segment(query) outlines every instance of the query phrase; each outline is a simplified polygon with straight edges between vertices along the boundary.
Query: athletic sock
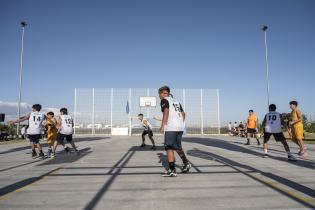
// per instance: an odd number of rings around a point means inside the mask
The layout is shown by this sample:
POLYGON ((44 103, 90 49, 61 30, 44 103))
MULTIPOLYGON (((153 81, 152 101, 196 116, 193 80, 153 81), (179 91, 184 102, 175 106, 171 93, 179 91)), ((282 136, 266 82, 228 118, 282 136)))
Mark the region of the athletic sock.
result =
POLYGON ((264 149, 264 153, 267 154, 268 154, 268 153, 267 149, 264 149))
POLYGON ((175 163, 173 162, 169 162, 169 167, 171 171, 175 170, 175 163))

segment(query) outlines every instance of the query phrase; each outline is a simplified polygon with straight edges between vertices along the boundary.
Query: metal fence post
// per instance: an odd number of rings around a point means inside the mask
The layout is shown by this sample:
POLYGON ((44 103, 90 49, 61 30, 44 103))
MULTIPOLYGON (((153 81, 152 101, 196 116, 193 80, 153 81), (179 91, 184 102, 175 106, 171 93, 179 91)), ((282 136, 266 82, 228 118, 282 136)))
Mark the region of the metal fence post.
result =
POLYGON ((113 127, 113 88, 111 88, 111 92, 110 103, 111 112, 110 117, 111 131, 111 135, 112 133, 113 128, 112 130, 113 127))
MULTIPOLYGON (((147 107, 146 106, 147 112, 147 118, 149 118, 150 112, 149 108, 147 107)), ((148 87, 147 89, 147 95, 149 98, 150 95, 150 91, 148 87)))
POLYGON ((132 125, 131 110, 132 112, 131 106, 132 108, 131 103, 131 88, 129 88, 129 111, 128 116, 129 114, 128 118, 129 116, 129 136, 133 135, 132 134, 132 125))
POLYGON ((186 106, 186 96, 185 89, 183 89, 183 108, 185 112, 186 106))
POLYGON ((75 87, 74 92, 74 123, 73 121, 74 125, 74 135, 76 135, 76 120, 77 106, 76 108, 77 104, 77 90, 75 87))
POLYGON ((95 90, 93 87, 92 92, 92 135, 95 135, 95 90))
POLYGON ((200 100, 201 98, 200 102, 201 102, 200 108, 201 110, 200 109, 201 113, 201 135, 204 135, 204 126, 203 111, 203 89, 200 89, 200 100))
POLYGON ((217 91, 217 107, 218 121, 218 134, 221 134, 221 129, 220 131, 221 126, 220 117, 220 106, 219 93, 219 89, 217 89, 216 93, 217 91))

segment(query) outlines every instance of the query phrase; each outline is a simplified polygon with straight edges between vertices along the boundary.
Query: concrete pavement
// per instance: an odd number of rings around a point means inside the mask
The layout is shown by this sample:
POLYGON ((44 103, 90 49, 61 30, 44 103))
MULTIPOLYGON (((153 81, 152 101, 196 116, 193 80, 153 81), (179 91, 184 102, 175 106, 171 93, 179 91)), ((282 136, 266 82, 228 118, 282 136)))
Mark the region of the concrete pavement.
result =
MULTIPOLYGON (((181 210, 196 209, 315 209, 315 146, 308 144, 309 155, 307 159, 300 159, 295 163, 288 162, 282 145, 271 141, 270 152, 270 158, 266 159, 262 158, 262 148, 254 144, 248 146, 244 146, 245 139, 223 136, 191 137, 185 137, 183 145, 193 166, 189 174, 180 174, 175 178, 164 178, 159 175, 163 170, 157 153, 164 153, 162 143, 162 136, 156 137, 159 144, 158 151, 151 151, 150 147, 140 148, 140 136, 131 137, 84 137, 76 138, 76 143, 81 151, 80 157, 74 154, 66 155, 59 149, 60 153, 55 159, 35 160, 30 159, 30 150, 27 142, 3 145, 0 146, 0 209, 126 209, 165 209, 181 210)), ((295 145, 291 144, 292 152, 297 153, 298 149, 295 145)), ((177 157, 177 166, 181 165, 180 157, 177 157)))

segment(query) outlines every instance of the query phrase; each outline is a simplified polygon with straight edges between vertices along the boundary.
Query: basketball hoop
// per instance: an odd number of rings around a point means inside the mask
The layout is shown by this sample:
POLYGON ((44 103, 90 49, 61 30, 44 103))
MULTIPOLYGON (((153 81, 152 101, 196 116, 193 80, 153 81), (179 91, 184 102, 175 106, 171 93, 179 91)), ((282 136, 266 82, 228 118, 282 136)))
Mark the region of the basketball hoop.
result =
POLYGON ((149 97, 145 96, 147 97, 140 97, 140 107, 156 107, 156 97, 149 97))

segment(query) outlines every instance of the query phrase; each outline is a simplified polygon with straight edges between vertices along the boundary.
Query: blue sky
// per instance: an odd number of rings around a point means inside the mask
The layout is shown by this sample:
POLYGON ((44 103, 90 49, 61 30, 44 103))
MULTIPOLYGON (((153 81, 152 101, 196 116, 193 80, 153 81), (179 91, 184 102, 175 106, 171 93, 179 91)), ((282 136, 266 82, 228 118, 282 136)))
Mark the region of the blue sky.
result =
POLYGON ((74 87, 157 87, 167 84, 174 88, 220 88, 221 117, 224 122, 231 120, 243 120, 247 114, 247 110, 251 108, 257 111, 258 115, 262 116, 266 108, 266 94, 263 32, 259 31, 262 24, 269 24, 268 39, 271 85, 271 102, 277 104, 280 112, 288 112, 288 101, 298 100, 304 113, 315 116, 314 80, 315 74, 315 0, 277 0, 255 1, 247 0, 187 1, 183 0, 153 1, 149 0, 141 1, 81 1, 75 0, 34 1, 0 0, 0 69, 1 73, 0 96, 2 103, 17 101, 17 90, 19 65, 21 30, 19 24, 22 19, 29 23, 25 35, 25 49, 23 95, 23 101, 29 103, 40 103, 47 107, 73 106, 74 87))

